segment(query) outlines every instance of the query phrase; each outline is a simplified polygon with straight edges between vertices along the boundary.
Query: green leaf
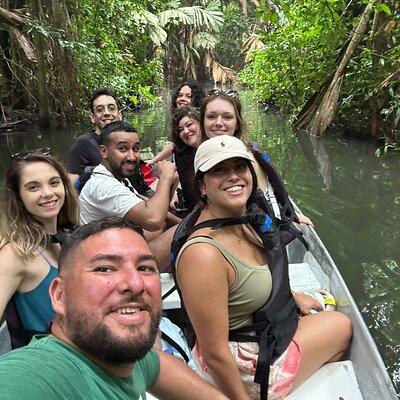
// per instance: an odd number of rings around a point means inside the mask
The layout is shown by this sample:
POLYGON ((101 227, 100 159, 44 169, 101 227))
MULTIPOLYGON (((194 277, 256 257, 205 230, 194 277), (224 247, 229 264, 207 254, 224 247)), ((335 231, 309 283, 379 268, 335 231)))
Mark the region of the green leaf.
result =
POLYGON ((386 13, 388 15, 392 15, 392 13, 390 9, 387 5, 382 3, 383 4, 379 4, 376 8, 378 11, 386 13))

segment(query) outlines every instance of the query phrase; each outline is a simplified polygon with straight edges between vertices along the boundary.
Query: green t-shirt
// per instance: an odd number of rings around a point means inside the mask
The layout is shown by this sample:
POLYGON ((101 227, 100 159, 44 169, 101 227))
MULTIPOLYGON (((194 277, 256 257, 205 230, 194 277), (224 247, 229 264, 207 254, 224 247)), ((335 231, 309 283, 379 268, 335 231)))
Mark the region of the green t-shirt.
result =
POLYGON ((0 358, 0 400, 7 400, 81 400, 128 400, 145 399, 145 391, 153 386, 159 374, 159 357, 153 349, 141 360, 135 363, 133 374, 130 378, 121 378, 109 375, 89 359, 65 343, 52 336, 35 336, 28 346, 12 351, 0 358))

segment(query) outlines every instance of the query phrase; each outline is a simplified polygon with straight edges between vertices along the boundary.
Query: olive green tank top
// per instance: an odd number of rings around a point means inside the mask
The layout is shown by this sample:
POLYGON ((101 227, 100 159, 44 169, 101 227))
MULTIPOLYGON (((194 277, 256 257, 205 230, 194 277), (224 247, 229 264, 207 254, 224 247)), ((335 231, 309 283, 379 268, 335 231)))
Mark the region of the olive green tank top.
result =
POLYGON ((186 248, 195 243, 206 243, 218 249, 223 256, 232 267, 235 273, 235 279, 233 284, 229 287, 228 298, 229 330, 237 329, 252 324, 252 313, 262 306, 270 296, 272 288, 272 279, 270 271, 267 265, 256 266, 250 265, 239 258, 220 243, 208 237, 194 237, 186 242, 178 254, 176 262, 177 269, 180 257, 186 248))

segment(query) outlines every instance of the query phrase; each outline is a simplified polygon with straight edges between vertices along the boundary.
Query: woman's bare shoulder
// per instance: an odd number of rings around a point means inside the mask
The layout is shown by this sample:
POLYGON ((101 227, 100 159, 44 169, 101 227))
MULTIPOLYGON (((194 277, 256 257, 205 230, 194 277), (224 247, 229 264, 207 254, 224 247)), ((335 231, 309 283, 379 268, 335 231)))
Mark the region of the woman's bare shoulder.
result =
POLYGON ((21 256, 15 248, 11 243, 6 243, 0 251, 0 271, 4 271, 8 269, 8 268, 12 268, 14 273, 22 272, 25 270, 28 263, 28 260, 21 256))

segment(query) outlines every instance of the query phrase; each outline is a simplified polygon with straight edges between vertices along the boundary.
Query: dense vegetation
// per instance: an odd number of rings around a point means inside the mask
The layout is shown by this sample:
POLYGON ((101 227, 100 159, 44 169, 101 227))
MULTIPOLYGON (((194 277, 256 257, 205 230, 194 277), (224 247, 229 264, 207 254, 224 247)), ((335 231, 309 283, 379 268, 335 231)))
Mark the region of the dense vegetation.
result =
POLYGON ((400 14, 398 1, 369 1, 372 6, 369 12, 364 13, 368 1, 359 1, 347 2, 340 0, 318 1, 306 0, 298 1, 280 0, 268 5, 261 4, 256 13, 259 24, 256 30, 257 38, 263 43, 263 48, 252 53, 252 60, 239 75, 245 84, 254 89, 256 99, 261 99, 269 104, 273 104, 294 115, 302 109, 308 100, 314 96, 318 99, 306 105, 310 108, 317 108, 319 97, 331 88, 327 87, 343 56, 362 14, 366 19, 366 29, 362 33, 361 41, 353 51, 340 78, 336 115, 333 121, 341 125, 349 132, 359 134, 369 134, 376 137, 386 136, 386 149, 399 147, 400 97, 399 85, 400 71, 400 14))
POLYGON ((51 116, 59 122, 71 120, 86 109, 85 99, 94 88, 106 85, 116 88, 127 108, 150 105, 158 102, 158 91, 166 85, 174 85, 176 81, 191 77, 229 85, 239 74, 240 82, 253 89, 255 98, 293 115, 299 127, 313 128, 316 113, 324 118, 321 125, 338 124, 349 132, 386 138, 386 149, 399 148, 400 96, 399 92, 400 66, 400 14, 399 0, 331 0, 323 1, 301 0, 252 0, 188 0, 117 0, 0 0, 0 98, 3 122, 38 118, 47 122, 51 116), (360 41, 354 44, 354 32, 358 29, 360 41), (364 18, 365 26, 359 29, 359 21, 364 18), (330 115, 324 115, 329 107, 330 115))

